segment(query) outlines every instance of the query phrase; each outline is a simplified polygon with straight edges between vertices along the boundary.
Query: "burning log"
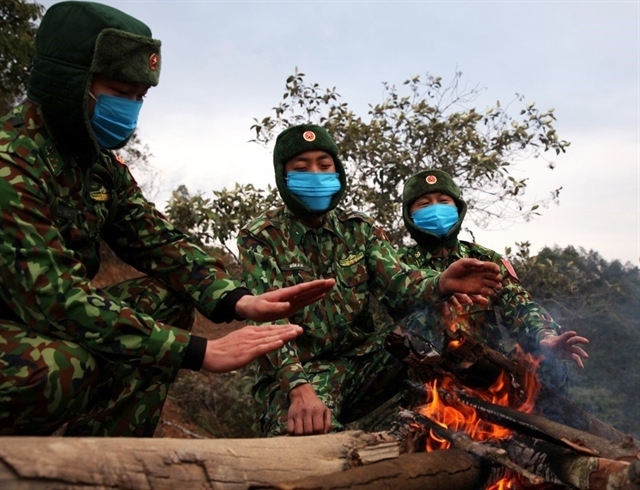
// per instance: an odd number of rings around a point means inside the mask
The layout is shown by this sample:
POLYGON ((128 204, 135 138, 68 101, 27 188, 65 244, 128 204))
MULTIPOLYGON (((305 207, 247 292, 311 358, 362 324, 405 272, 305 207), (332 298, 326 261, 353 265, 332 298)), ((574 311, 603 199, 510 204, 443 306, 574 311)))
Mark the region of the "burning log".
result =
POLYGON ((606 490, 616 489, 623 490, 640 489, 640 447, 634 439, 595 419, 563 397, 558 396, 539 383, 535 376, 535 359, 524 356, 509 359, 457 330, 447 330, 441 354, 430 341, 398 328, 387 337, 387 349, 411 367, 411 372, 420 383, 412 383, 425 403, 414 412, 403 412, 402 417, 417 432, 426 431, 425 446, 428 451, 450 447, 461 449, 495 465, 501 465, 509 471, 508 480, 516 477, 524 486, 545 483, 581 489, 606 490), (578 429, 531 413, 534 407, 544 415, 555 414, 563 422, 569 414, 577 418, 578 429), (541 399, 544 403, 541 410, 537 403, 541 399), (553 412, 558 405, 561 412, 553 412))
POLYGON ((523 413, 508 407, 500 406, 486 402, 480 399, 466 395, 457 391, 456 396, 462 402, 476 409, 480 417, 522 434, 544 440, 567 447, 584 454, 595 455, 610 459, 632 461, 640 457, 640 449, 634 445, 633 440, 630 436, 626 436, 616 443, 584 431, 560 424, 540 416, 523 413))
POLYGON ((401 419, 409 420, 412 424, 416 424, 429 430, 432 435, 450 443, 452 447, 460 449, 490 462, 499 464, 523 477, 531 484, 538 484, 543 483, 543 479, 516 464, 507 456, 507 452, 503 449, 473 441, 466 433, 453 431, 446 428, 435 422, 428 417, 414 412, 404 411, 399 415, 401 419))
POLYGON ((532 440, 519 435, 502 442, 501 447, 505 449, 511 459, 518 464, 544 477, 545 481, 556 481, 572 488, 596 490, 640 490, 640 460, 624 461, 619 461, 593 455, 586 455, 571 449, 541 440, 532 440))
MULTIPOLYGON (((614 454, 599 454, 596 450, 574 444, 562 439, 555 443, 534 438, 535 424, 520 424, 529 434, 517 433, 513 436, 503 440, 480 443, 473 441, 466 433, 449 430, 421 414, 405 410, 401 412, 400 418, 416 431, 429 430, 432 436, 449 442, 451 446, 468 452, 495 465, 501 465, 510 471, 510 475, 518 475, 533 485, 544 483, 558 484, 579 489, 602 490, 640 490, 640 462, 633 450, 612 448, 614 454), (624 457, 626 460, 613 460, 611 456, 624 457)), ((587 433, 582 433, 584 437, 597 447, 603 447, 607 453, 611 442, 601 439, 599 444, 594 444, 597 438, 587 433)), ((498 410, 506 408, 496 406, 492 408, 484 406, 483 414, 491 413, 493 409, 498 410)), ((575 436, 580 432, 567 427, 575 436)), ((534 417, 527 414, 519 414, 523 418, 534 417)), ((495 479, 490 478, 488 483, 495 483, 495 479)), ((501 417, 491 416, 494 420, 501 417)))
MULTIPOLYGON (((525 358, 509 359, 499 352, 479 342, 472 337, 459 330, 453 331, 447 330, 445 334, 445 343, 455 342, 455 349, 445 348, 441 355, 432 343, 411 332, 405 331, 402 327, 398 327, 386 337, 386 346, 387 350, 411 367, 415 376, 423 383, 439 377, 448 376, 453 377, 459 385, 474 388, 485 388, 494 384, 502 373, 507 373, 520 400, 526 400, 527 394, 522 392, 522 387, 527 385, 527 377, 532 375, 532 368, 525 358)), ((628 440, 629 436, 589 414, 572 402, 541 383, 537 383, 536 408, 540 415, 560 423, 598 436, 613 442, 620 442, 628 440)), ((633 440, 632 443, 638 445, 640 441, 633 440)))

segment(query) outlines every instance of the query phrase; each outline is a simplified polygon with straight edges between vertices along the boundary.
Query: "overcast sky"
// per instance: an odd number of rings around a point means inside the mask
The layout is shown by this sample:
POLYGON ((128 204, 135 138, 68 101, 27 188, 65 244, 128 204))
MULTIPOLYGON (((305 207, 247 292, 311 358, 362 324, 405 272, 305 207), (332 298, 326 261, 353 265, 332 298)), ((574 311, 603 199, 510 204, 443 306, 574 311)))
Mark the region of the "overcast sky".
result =
MULTIPOLYGON (((511 102, 517 92, 542 109, 555 108, 558 136, 572 143, 566 154, 553 158, 558 167, 551 172, 542 164, 517 174, 531 179, 527 198, 546 197, 550 190, 562 186, 559 205, 542 211, 544 216, 500 230, 474 230, 477 242, 501 252, 516 242, 530 241, 534 252, 546 245, 575 246, 596 250, 605 258, 640 265, 640 10, 638 1, 532 1, 403 2, 399 1, 110 1, 104 2, 139 18, 151 27, 154 37, 163 41, 161 85, 149 91, 139 121, 140 136, 149 146, 163 183, 155 201, 162 210, 171 190, 181 183, 212 198, 211 190, 233 187, 234 183, 274 184, 270 150, 249 142, 253 119, 268 116, 283 94, 286 79, 298 67, 309 83, 316 82, 322 87, 335 87, 344 100, 363 117, 368 103, 382 102, 382 81, 398 85, 413 75, 434 74, 448 81, 460 70, 466 83, 486 87, 477 105, 480 110, 496 102, 511 102)), ((44 1, 45 8, 57 2, 44 1)))

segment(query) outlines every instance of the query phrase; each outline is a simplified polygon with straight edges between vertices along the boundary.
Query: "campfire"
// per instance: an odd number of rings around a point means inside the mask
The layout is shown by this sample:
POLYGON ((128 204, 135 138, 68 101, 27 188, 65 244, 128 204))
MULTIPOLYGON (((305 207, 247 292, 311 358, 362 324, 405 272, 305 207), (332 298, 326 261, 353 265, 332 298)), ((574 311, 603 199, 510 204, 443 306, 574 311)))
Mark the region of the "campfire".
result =
POLYGON ((550 488, 621 489, 640 488, 640 447, 637 441, 589 415, 570 401, 541 383, 536 374, 541 361, 521 350, 511 359, 479 342, 453 324, 443 334, 439 346, 400 326, 387 336, 386 348, 410 367, 412 379, 410 385, 418 400, 410 410, 402 410, 396 426, 390 432, 410 442, 413 447, 408 451, 441 451, 456 448, 475 455, 488 469, 483 482, 478 482, 477 487, 492 490, 518 490, 550 488))

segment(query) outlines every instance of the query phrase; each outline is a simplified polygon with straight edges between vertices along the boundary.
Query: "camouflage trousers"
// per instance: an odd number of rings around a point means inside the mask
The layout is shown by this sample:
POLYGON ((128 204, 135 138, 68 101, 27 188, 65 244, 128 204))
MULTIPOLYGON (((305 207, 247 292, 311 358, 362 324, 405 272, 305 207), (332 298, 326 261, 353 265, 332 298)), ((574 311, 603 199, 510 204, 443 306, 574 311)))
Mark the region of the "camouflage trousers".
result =
MULTIPOLYGON (((155 431, 170 384, 175 380, 141 376, 135 365, 107 361, 89 352, 76 343, 47 336, 30 331, 29 327, 13 321, 0 320, 0 435, 50 435, 67 423, 64 435, 75 436, 124 436, 151 437, 155 431)), ((109 293, 138 311, 151 316, 156 320, 187 330, 191 329, 195 312, 192 306, 183 303, 177 295, 152 278, 143 277, 122 282, 105 288, 109 293)))
MULTIPOLYGON (((384 349, 383 342, 387 329, 369 338, 368 344, 374 346, 374 350, 366 354, 358 355, 345 355, 331 359, 312 360, 303 364, 306 375, 319 398, 332 412, 332 432, 344 430, 344 425, 362 418, 373 411, 402 390, 402 381, 407 378, 407 367, 384 349)), ((259 427, 264 434, 270 436, 283 435, 287 433, 287 417, 290 404, 288 393, 281 391, 279 382, 269 377, 263 376, 253 388, 259 427)), ((366 350, 366 346, 359 346, 358 350, 366 350)))

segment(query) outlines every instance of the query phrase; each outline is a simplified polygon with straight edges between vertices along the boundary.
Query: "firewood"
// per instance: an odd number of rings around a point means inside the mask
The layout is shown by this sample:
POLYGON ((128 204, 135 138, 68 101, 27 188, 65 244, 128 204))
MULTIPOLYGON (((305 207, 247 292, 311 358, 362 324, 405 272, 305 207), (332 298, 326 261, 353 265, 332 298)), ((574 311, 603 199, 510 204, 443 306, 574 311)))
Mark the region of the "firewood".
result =
POLYGON ((640 490, 640 460, 622 461, 582 454, 573 450, 545 441, 532 439, 526 436, 517 435, 502 442, 501 446, 508 454, 511 459, 519 465, 543 477, 547 482, 556 480, 571 488, 590 490, 640 490))
MULTIPOLYGON (((487 387, 494 383, 500 373, 506 370, 517 393, 525 385, 525 379, 530 367, 524 358, 509 359, 502 354, 461 331, 446 331, 443 346, 454 340, 458 346, 454 349, 441 348, 445 352, 439 353, 431 342, 399 326, 387 336, 385 342, 386 349, 410 367, 412 377, 423 383, 430 381, 435 377, 450 376, 456 380, 459 385, 472 388, 487 387)), ((629 436, 593 416, 579 407, 572 401, 539 382, 539 392, 536 399, 536 410, 539 415, 562 424, 597 436, 619 444, 629 440, 629 436)), ((640 441, 632 439, 631 443, 638 445, 640 441)), ((525 398, 525 393, 518 393, 521 399, 525 398)))
POLYGON ((537 415, 523 413, 508 407, 499 406, 465 394, 459 391, 456 396, 462 402, 476 409, 480 417, 492 422, 513 430, 518 433, 545 440, 563 446, 568 447, 577 452, 615 460, 624 460, 631 461, 640 457, 640 448, 634 444, 633 440, 630 436, 624 437, 615 443, 585 431, 581 431, 537 415))
POLYGON ((383 490, 394 489, 411 490, 438 489, 445 488, 449 490, 476 490, 483 487, 488 472, 478 459, 462 450, 450 449, 449 450, 404 454, 395 459, 384 461, 371 466, 355 468, 345 472, 317 477, 310 477, 286 483, 275 483, 268 485, 251 485, 249 489, 298 490, 331 490, 360 488, 370 490, 383 490))
POLYGON ((246 489, 250 485, 292 481, 311 476, 319 476, 342 472, 354 466, 364 465, 370 460, 380 461, 383 457, 396 458, 400 450, 392 451, 392 441, 383 441, 375 435, 359 431, 347 431, 339 433, 315 436, 244 439, 215 439, 201 440, 158 438, 77 438, 55 437, 0 437, 0 486, 3 490, 24 489, 101 489, 154 490, 184 488, 246 489), (375 446, 384 445, 381 453, 375 454, 375 446))

